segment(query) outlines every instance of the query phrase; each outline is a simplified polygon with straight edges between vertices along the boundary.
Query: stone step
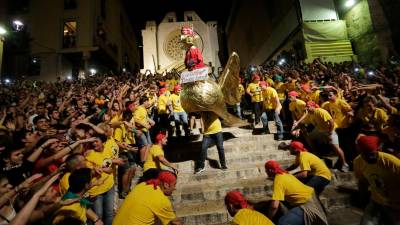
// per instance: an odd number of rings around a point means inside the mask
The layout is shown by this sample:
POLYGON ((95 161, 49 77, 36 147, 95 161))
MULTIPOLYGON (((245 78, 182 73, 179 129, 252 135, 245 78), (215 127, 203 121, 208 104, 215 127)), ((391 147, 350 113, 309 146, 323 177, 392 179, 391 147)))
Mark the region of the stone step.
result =
MULTIPOLYGON (((260 152, 246 153, 238 154, 240 153, 232 154, 228 152, 225 152, 225 157, 228 168, 234 167, 239 164, 239 167, 256 164, 262 164, 269 160, 274 160, 278 161, 291 160, 295 157, 288 155, 288 152, 276 150, 266 150, 268 151, 260 152)), ((209 149, 205 167, 207 169, 215 168, 219 168, 219 159, 217 150, 210 150, 209 149)), ((186 162, 175 163, 176 166, 180 172, 185 173, 193 174, 195 162, 195 160, 184 161, 186 162)))
MULTIPOLYGON (((181 204, 175 205, 175 209, 179 217, 183 219, 184 224, 192 225, 213 224, 222 224, 226 223, 231 220, 231 219, 225 207, 223 199, 219 200, 215 200, 205 201, 194 204, 181 204)), ((335 187, 333 185, 327 187, 325 191, 320 196, 321 201, 328 213, 340 209, 347 207, 350 207, 349 196, 348 194, 342 193, 337 192, 335 187), (326 200, 328 199, 334 199, 334 201, 326 200), (338 206, 342 206, 339 208, 338 206)), ((265 195, 254 195, 249 197, 247 195, 246 197, 249 201, 254 202, 265 201, 269 199, 269 197, 265 195)))
MULTIPOLYGON (((177 190, 174 193, 172 197, 174 204, 178 204, 195 203, 212 200, 218 200, 223 199, 226 193, 231 190, 238 190, 246 196, 259 195, 265 195, 272 194, 272 180, 268 179, 265 173, 260 173, 259 175, 253 178, 238 179, 210 180, 206 180, 200 183, 196 182, 179 182, 177 190)), ((356 187, 354 176, 352 173, 340 173, 335 173, 330 184, 336 186, 343 185, 356 187)))

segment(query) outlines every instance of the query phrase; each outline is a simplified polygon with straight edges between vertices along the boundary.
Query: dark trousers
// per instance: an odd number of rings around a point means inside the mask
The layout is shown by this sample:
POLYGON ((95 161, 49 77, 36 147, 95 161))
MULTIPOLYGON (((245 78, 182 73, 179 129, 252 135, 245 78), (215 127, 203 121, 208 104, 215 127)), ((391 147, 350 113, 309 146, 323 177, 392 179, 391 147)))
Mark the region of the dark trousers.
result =
POLYGON ((255 124, 258 124, 260 121, 261 116, 263 112, 263 102, 253 102, 253 112, 255 115, 255 124))
POLYGON ((318 196, 330 182, 329 180, 323 177, 319 176, 313 176, 306 182, 306 186, 307 185, 314 188, 315 192, 317 195, 318 196))
POLYGON ((203 168, 205 165, 205 161, 207 157, 207 150, 213 140, 216 144, 217 148, 219 157, 219 159, 221 166, 226 166, 225 156, 224 152, 223 141, 223 132, 219 132, 215 134, 205 135, 203 136, 202 147, 199 160, 197 162, 197 168, 203 168))

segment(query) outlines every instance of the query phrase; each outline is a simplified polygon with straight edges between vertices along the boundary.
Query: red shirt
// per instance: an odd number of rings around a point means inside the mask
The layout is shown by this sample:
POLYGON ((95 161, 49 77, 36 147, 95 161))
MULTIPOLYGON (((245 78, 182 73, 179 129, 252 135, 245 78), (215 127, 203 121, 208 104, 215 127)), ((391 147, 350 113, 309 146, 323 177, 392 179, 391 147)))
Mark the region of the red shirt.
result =
POLYGON ((189 71, 201 68, 205 66, 204 63, 203 57, 201 51, 196 47, 191 46, 186 52, 185 60, 185 64, 186 68, 188 68, 189 71))

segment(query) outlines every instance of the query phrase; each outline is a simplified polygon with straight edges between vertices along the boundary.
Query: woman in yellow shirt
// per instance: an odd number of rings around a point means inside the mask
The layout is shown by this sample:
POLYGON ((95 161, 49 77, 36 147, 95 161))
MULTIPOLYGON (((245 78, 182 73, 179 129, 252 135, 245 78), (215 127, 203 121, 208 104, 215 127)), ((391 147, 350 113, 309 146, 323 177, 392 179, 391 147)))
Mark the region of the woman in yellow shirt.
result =
POLYGON ((291 154, 296 156, 296 160, 294 164, 287 169, 289 171, 294 169, 300 166, 300 172, 296 173, 295 175, 299 180, 304 181, 307 186, 313 187, 318 196, 330 182, 332 174, 328 168, 322 160, 313 154, 308 152, 304 147, 302 143, 298 141, 292 141, 290 145, 291 154))
POLYGON ((149 179, 155 179, 157 174, 158 176, 158 171, 167 169, 166 168, 166 167, 172 169, 177 175, 177 168, 165 158, 163 148, 163 146, 166 146, 168 140, 166 135, 162 133, 159 133, 155 138, 156 144, 153 144, 150 150, 144 163, 143 171, 144 169, 143 177, 140 181, 145 181, 149 179))
POLYGON ((273 225, 270 219, 260 213, 256 211, 249 205, 244 197, 240 192, 236 191, 231 191, 226 194, 225 199, 225 204, 229 213, 233 218, 231 224, 234 225, 273 225))

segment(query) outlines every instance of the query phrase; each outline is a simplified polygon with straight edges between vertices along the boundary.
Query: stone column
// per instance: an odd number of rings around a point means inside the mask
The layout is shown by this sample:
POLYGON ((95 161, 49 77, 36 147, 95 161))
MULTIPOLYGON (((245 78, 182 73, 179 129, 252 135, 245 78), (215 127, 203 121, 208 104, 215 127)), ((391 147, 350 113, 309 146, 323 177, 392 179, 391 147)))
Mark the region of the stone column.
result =
POLYGON ((84 60, 84 69, 85 73, 88 73, 89 71, 89 61, 91 57, 91 55, 90 51, 83 51, 82 59, 84 60))

